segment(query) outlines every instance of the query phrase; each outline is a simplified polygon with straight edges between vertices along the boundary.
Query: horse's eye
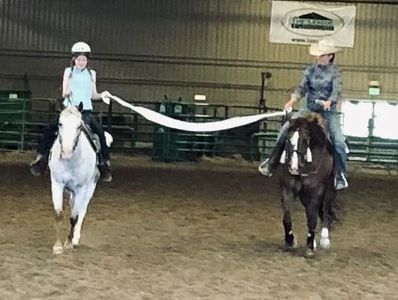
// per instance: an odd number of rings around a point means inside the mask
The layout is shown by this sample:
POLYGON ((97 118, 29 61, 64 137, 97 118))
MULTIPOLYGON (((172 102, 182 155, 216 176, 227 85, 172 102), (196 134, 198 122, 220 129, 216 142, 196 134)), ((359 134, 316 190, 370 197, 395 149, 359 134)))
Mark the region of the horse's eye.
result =
POLYGON ((62 127, 62 123, 59 123, 58 126, 61 127, 62 127))

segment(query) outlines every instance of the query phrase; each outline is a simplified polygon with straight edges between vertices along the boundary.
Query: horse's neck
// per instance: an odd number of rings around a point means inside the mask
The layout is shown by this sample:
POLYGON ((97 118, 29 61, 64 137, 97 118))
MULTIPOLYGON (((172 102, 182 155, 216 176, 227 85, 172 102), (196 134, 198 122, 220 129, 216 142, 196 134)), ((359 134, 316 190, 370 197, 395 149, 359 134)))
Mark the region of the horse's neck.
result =
POLYGON ((85 157, 89 155, 96 155, 96 154, 91 145, 86 134, 82 132, 79 137, 79 141, 74 152, 74 155, 81 157, 85 157))

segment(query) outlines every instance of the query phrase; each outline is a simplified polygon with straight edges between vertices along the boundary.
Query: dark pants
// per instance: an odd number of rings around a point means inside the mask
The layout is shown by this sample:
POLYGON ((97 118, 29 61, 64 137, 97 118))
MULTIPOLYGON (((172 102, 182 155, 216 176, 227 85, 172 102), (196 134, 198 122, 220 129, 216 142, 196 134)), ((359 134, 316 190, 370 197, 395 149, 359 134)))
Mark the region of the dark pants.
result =
POLYGON ((39 141, 37 151, 40 154, 47 157, 53 144, 56 138, 58 129, 59 116, 57 116, 57 117, 50 121, 49 125, 45 129, 41 138, 39 141))
MULTIPOLYGON (((90 112, 87 110, 82 112, 82 117, 85 123, 90 126, 92 131, 99 136, 100 141, 101 149, 99 157, 100 164, 105 162, 110 159, 109 149, 106 143, 104 132, 101 125, 96 119, 91 110, 90 112)), ((59 116, 51 121, 49 125, 45 130, 39 142, 37 152, 44 156, 48 156, 51 148, 56 138, 58 129, 59 116)))
POLYGON ((85 123, 90 126, 91 130, 96 134, 98 135, 100 142, 101 149, 100 154, 100 163, 106 162, 106 161, 110 160, 109 148, 108 147, 106 143, 105 135, 102 126, 97 120, 91 110, 90 112, 87 110, 82 112, 82 117, 85 123))

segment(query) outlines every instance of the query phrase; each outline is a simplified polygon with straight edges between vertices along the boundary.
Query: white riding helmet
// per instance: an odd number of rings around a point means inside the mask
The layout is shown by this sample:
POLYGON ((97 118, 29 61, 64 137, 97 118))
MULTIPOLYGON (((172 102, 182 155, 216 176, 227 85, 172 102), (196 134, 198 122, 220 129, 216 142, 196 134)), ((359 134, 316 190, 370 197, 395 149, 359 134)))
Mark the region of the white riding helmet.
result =
POLYGON ((87 54, 91 53, 91 49, 89 45, 87 43, 83 42, 78 42, 74 44, 71 49, 71 53, 74 54, 79 53, 83 53, 87 54))

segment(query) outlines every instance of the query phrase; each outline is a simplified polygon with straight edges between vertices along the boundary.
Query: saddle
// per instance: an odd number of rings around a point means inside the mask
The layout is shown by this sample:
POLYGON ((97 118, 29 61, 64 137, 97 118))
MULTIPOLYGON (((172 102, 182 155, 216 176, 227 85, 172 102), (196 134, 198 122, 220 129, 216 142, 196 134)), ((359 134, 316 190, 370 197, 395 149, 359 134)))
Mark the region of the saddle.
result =
POLYGON ((86 122, 83 122, 82 131, 86 136, 92 148, 97 154, 100 152, 101 148, 99 137, 96 133, 94 133, 88 123, 87 125, 86 122))

